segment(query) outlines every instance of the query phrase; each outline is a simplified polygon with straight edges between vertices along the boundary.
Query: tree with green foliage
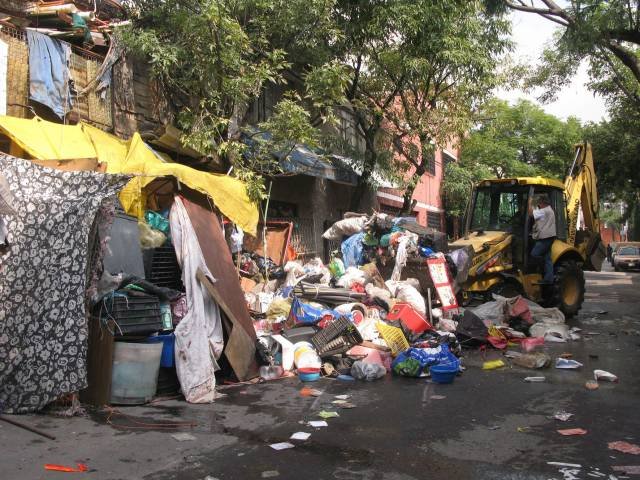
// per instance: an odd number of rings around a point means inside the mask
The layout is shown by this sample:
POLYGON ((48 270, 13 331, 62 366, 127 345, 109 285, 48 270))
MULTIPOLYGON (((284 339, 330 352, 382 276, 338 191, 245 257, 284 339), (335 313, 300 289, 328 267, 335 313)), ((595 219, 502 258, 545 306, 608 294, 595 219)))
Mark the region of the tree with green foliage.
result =
POLYGON ((539 175, 552 178, 563 179, 570 164, 574 145, 582 140, 582 127, 578 120, 571 117, 565 121, 545 112, 541 108, 526 100, 520 100, 514 106, 503 100, 491 99, 479 111, 476 125, 462 141, 460 159, 458 164, 448 164, 442 188, 443 196, 446 202, 448 214, 454 217, 461 216, 469 199, 470 185, 484 178, 502 178, 539 175))
POLYGON ((622 220, 632 219, 631 235, 635 238, 640 238, 640 224, 634 220, 640 210, 640 168, 638 168, 638 158, 640 158, 640 140, 637 134, 640 129, 640 115, 633 109, 628 110, 614 111, 610 119, 586 125, 584 137, 592 144, 599 191, 601 196, 613 202, 621 201, 627 206, 622 220))
POLYGON ((530 176, 538 174, 556 178, 563 179, 570 164, 574 144, 581 140, 582 130, 580 121, 571 116, 565 121, 545 112, 542 108, 526 100, 520 100, 513 105, 504 100, 492 99, 483 106, 478 113, 479 122, 462 143, 461 163, 468 165, 481 165, 489 168, 495 177, 530 176))
POLYGON ((335 43, 327 45, 325 63, 317 66, 305 78, 314 92, 323 90, 315 85, 318 78, 326 82, 335 94, 333 107, 344 108, 355 116, 359 134, 364 139, 365 151, 356 166, 362 173, 358 187, 353 194, 351 208, 355 210, 375 171, 406 181, 405 210, 408 210, 415 186, 427 170, 427 165, 435 144, 445 144, 465 131, 474 108, 498 82, 497 68, 500 58, 509 46, 507 22, 498 17, 487 15, 481 1, 459 0, 444 2, 398 0, 394 1, 367 0, 358 2, 337 0, 334 5, 336 28, 342 35, 335 43), (407 180, 404 175, 409 168, 412 172, 407 180), (331 67, 332 77, 324 74, 331 67))
POLYGON ((177 124, 184 133, 181 140, 183 144, 206 154, 217 156, 233 168, 233 172, 247 182, 250 196, 257 201, 265 194, 261 174, 277 172, 278 160, 273 152, 290 152, 292 145, 303 143, 313 145, 317 139, 317 130, 311 126, 310 112, 295 94, 286 97, 276 105, 273 117, 258 128, 271 134, 257 137, 249 153, 241 132, 249 106, 263 91, 268 84, 284 84, 295 61, 315 47, 322 37, 334 34, 326 26, 329 18, 326 0, 131 0, 128 5, 132 25, 119 31, 127 48, 148 60, 154 77, 167 93, 177 114, 177 124))
POLYGON ((545 85, 546 91, 542 98, 546 100, 553 99, 562 87, 570 83, 582 61, 587 61, 590 68, 590 88, 608 98, 611 104, 621 101, 630 103, 640 111, 640 58, 638 50, 640 46, 640 3, 636 0, 573 0, 561 3, 551 0, 486 0, 492 10, 503 14, 506 8, 538 15, 561 26, 553 44, 544 51, 541 66, 528 83, 535 85, 545 85))

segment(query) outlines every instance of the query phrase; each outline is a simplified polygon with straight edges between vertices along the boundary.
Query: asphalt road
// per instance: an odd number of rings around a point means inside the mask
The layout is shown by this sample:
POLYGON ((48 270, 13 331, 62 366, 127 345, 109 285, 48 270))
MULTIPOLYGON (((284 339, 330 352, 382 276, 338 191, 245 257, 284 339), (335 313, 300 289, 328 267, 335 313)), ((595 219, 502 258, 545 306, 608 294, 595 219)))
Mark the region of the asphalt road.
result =
POLYGON ((53 442, 0 422, 0 479, 63 479, 70 475, 90 479, 295 479, 387 480, 434 479, 602 479, 626 478, 612 466, 640 465, 640 456, 610 450, 607 443, 622 440, 640 445, 640 311, 640 273, 588 273, 587 300, 579 317, 569 323, 583 329, 581 340, 544 347, 554 357, 567 351, 585 366, 576 372, 551 369, 536 371, 513 367, 490 371, 481 370, 482 361, 501 357, 498 352, 470 352, 465 359, 467 371, 450 385, 436 385, 423 380, 388 377, 373 383, 346 383, 333 380, 321 380, 312 385, 324 392, 317 398, 300 396, 301 383, 294 379, 230 388, 214 405, 191 405, 175 400, 139 407, 117 408, 107 424, 107 414, 92 412, 89 416, 65 419, 44 415, 29 415, 18 418, 57 436, 53 442), (618 374, 620 383, 601 383, 598 390, 588 391, 583 385, 597 367, 618 374), (85 462, 92 471, 81 474, 45 472, 44 463, 70 464, 85 462), (288 441, 292 432, 311 432, 307 441, 293 441, 295 448, 279 451, 268 448, 271 443, 288 441), (304 422, 321 419, 316 415, 322 409, 339 411, 339 418, 329 418, 327 428, 310 428, 304 422), (354 409, 337 409, 331 402, 340 394, 350 394, 354 409), (586 435, 561 436, 557 429, 584 428, 586 435), (554 413, 561 410, 575 414, 568 422, 553 419, 554 413), (524 383, 524 376, 545 375, 545 383, 524 383), (192 439, 178 442, 172 435, 189 432, 192 439), (169 422, 194 422, 195 427, 174 427, 169 422), (561 467, 547 462, 571 463, 581 467, 561 467))

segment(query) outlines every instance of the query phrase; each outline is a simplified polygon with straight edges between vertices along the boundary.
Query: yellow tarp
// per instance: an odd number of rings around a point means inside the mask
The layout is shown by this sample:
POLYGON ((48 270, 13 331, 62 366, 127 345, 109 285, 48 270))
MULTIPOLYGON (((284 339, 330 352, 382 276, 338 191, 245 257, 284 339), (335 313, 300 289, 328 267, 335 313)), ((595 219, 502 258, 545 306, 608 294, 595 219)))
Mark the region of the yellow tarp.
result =
POLYGON ((85 123, 74 126, 66 126, 49 122, 38 118, 32 119, 23 119, 5 116, 0 116, 0 129, 30 155, 38 159, 61 160, 79 158, 95 158, 106 163, 108 173, 127 173, 136 175, 121 192, 120 200, 127 213, 142 218, 146 203, 144 187, 159 177, 173 177, 185 185, 210 197, 221 212, 248 233, 255 235, 259 216, 257 206, 251 202, 247 196, 245 186, 240 180, 224 175, 202 172, 181 164, 164 161, 149 148, 137 132, 129 141, 125 141, 85 123))

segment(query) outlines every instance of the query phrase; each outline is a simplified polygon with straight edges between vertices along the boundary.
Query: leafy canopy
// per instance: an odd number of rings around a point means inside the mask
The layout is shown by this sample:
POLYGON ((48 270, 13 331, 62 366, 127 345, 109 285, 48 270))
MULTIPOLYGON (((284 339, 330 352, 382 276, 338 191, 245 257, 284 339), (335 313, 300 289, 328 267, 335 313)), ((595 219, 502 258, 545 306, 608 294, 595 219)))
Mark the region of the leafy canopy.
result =
POLYGON ((456 216, 461 214, 468 199, 470 184, 485 178, 505 178, 519 176, 533 176, 537 175, 562 179, 570 163, 574 144, 582 140, 582 128, 580 122, 574 118, 563 121, 543 111, 540 107, 525 100, 520 100, 514 106, 500 99, 491 99, 479 110, 477 124, 463 140, 459 164, 448 164, 443 187, 443 192, 451 215, 456 216), (458 182, 464 182, 466 189, 461 188, 458 182))

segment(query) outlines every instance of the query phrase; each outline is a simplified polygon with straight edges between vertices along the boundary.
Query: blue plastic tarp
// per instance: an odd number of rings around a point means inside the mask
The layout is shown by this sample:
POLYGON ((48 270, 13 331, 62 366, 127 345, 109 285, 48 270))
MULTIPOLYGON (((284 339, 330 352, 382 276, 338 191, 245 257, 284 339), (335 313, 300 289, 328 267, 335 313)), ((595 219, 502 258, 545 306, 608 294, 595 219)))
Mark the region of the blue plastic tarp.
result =
POLYGON ((363 239, 365 235, 364 231, 351 236, 342 242, 341 247, 343 262, 345 267, 356 267, 362 263, 363 257, 363 239))

